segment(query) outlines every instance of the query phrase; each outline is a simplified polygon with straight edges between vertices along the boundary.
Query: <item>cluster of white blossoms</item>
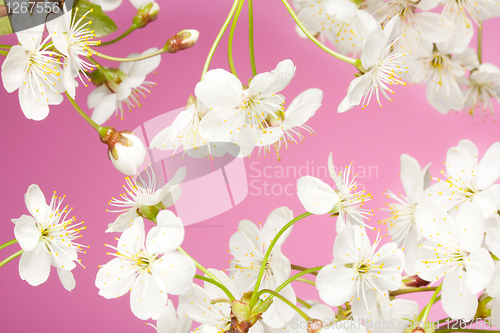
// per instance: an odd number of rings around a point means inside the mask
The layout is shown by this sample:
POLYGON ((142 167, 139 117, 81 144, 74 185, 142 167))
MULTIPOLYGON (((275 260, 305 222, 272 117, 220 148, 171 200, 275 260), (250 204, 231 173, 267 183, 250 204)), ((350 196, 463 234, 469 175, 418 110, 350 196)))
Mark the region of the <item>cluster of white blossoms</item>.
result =
POLYGON ((217 155, 216 149, 217 143, 233 143, 239 147, 238 157, 248 157, 256 147, 265 154, 275 150, 280 160, 279 151, 283 146, 288 149, 288 144, 301 142, 305 136, 302 130, 314 135, 313 130, 305 124, 321 105, 323 94, 320 89, 309 89, 299 94, 285 111, 285 97, 280 93, 291 81, 295 74, 295 67, 291 60, 284 60, 272 71, 256 75, 246 87, 235 75, 222 69, 209 70, 201 81, 195 87, 196 100, 191 98, 187 108, 178 115, 172 124, 155 136, 151 143, 151 148, 162 150, 173 150, 174 155, 178 148, 188 151, 202 150, 201 156, 217 155))
POLYGON ((474 318, 478 305, 478 294, 490 288, 493 297, 500 296, 496 290, 497 286, 494 259, 498 258, 500 227, 500 184, 495 183, 500 177, 500 142, 494 143, 480 160, 477 147, 469 140, 461 140, 457 146, 449 149, 446 157, 444 179, 435 178, 438 182, 430 186, 429 165, 422 169, 414 158, 407 155, 401 155, 401 180, 407 196, 396 195, 388 190, 387 195, 398 203, 388 205, 392 213, 392 218, 388 219, 390 233, 397 244, 404 250, 406 257, 405 272, 410 275, 417 275, 422 279, 435 284, 442 284, 442 302, 444 310, 451 318, 474 318))
POLYGON ((393 93, 389 86, 410 83, 424 83, 428 86, 426 94, 429 103, 441 113, 447 113, 451 110, 464 110, 474 115, 477 109, 484 116, 493 115, 492 99, 500 100, 500 80, 498 67, 489 63, 481 64, 481 60, 473 49, 469 47, 474 33, 474 24, 480 31, 483 21, 500 16, 500 4, 499 0, 477 1, 433 0, 425 1, 403 0, 362 0, 358 1, 342 0, 302 0, 294 2, 298 17, 309 31, 331 42, 339 53, 356 57, 360 55, 359 73, 349 87, 347 96, 339 106, 338 111, 344 112, 356 105, 367 106, 374 93, 380 106, 379 93, 391 102, 392 100, 386 92, 393 93), (444 6, 439 14, 435 9, 439 5, 444 6))
MULTIPOLYGON (((331 153, 328 160, 328 168, 336 189, 316 177, 304 176, 298 180, 298 197, 307 212, 296 217, 287 206, 272 211, 263 225, 242 219, 229 241, 230 266, 223 270, 202 267, 180 247, 186 234, 181 219, 168 209, 179 198, 187 169, 182 168, 162 187, 151 167, 134 178, 126 177, 125 193, 109 201, 119 215, 106 232, 122 232, 115 245, 104 244, 114 251, 106 254, 116 257, 99 268, 95 282, 100 295, 108 299, 117 298, 130 292, 130 304, 133 315, 143 320, 157 320, 155 328, 162 333, 188 333, 195 322, 195 332, 214 333, 233 332, 248 333, 290 331, 300 333, 318 333, 322 330, 357 333, 403 333, 413 329, 429 332, 428 315, 433 304, 439 300, 448 317, 466 320, 486 320, 500 312, 500 183, 500 142, 494 143, 480 159, 477 147, 471 141, 463 140, 448 150, 442 179, 430 177, 429 164, 422 168, 414 158, 404 153, 401 157, 401 179, 406 195, 396 194, 388 190, 385 194, 396 202, 388 205, 392 217, 384 221, 393 240, 383 242, 379 232, 372 243, 368 235, 376 229, 367 223, 372 213, 363 206, 372 196, 357 189, 356 176, 351 175, 351 165, 336 169, 331 153), (333 260, 325 265, 311 268, 293 265, 285 253, 285 243, 296 223, 312 214, 336 216, 336 235, 333 244, 333 260), (299 298, 294 288, 297 281, 313 284, 324 304, 299 298), (435 291, 429 303, 421 313, 417 301, 395 298, 399 295, 421 291, 435 291), (147 231, 145 219, 155 224, 147 231), (316 274, 315 281, 308 279, 306 274, 316 274), (175 307, 171 295, 179 297, 175 307), (203 285, 193 282, 194 278, 204 281, 203 285), (196 267, 205 274, 196 276, 196 267)), ((55 266, 65 288, 71 291, 76 285, 71 271, 83 246, 76 242, 81 228, 67 217, 69 210, 54 196, 49 206, 38 187, 32 184, 26 195, 26 205, 31 215, 14 220, 16 238, 24 251, 19 266, 21 278, 33 285, 43 283, 48 277, 51 266, 55 266)))

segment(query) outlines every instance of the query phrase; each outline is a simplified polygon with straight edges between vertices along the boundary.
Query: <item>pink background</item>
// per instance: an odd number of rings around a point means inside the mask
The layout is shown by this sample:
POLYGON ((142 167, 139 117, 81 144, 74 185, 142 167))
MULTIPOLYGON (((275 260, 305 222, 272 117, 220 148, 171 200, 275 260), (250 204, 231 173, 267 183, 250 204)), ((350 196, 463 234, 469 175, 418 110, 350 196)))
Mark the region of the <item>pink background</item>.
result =
MULTIPOLYGON (((357 107, 344 114, 337 114, 337 106, 344 97, 355 69, 330 56, 296 34, 294 24, 281 1, 255 1, 255 35, 257 67, 259 72, 272 71, 278 62, 288 58, 297 65, 296 77, 284 92, 288 104, 303 90, 314 87, 324 90, 323 106, 308 123, 318 134, 314 136, 307 135, 303 143, 281 151, 282 162, 278 162, 274 155, 259 159, 256 154, 244 160, 249 184, 249 195, 239 205, 222 214, 187 227, 183 248, 207 267, 228 268, 228 243, 240 220, 245 219, 263 223, 273 209, 286 205, 297 215, 305 211, 296 195, 264 195, 264 180, 276 194, 289 183, 288 192, 295 192, 296 176, 275 178, 276 168, 289 166, 316 171, 318 166, 325 166, 329 152, 333 153, 335 164, 344 166, 353 161, 356 167, 366 167, 367 174, 357 180, 375 197, 365 207, 372 209, 382 208, 387 199, 382 194, 386 188, 398 192, 403 191, 399 177, 399 156, 404 152, 418 159, 421 165, 432 162, 432 174, 438 176, 448 148, 467 138, 477 144, 481 156, 492 143, 500 140, 499 125, 491 120, 475 124, 471 117, 461 115, 441 115, 428 104, 423 86, 397 87, 393 103, 383 101, 383 109, 372 103, 365 111, 357 107), (263 193, 257 196, 255 187, 259 187, 263 193), (374 167, 370 178, 367 170, 374 167)), ((130 312, 129 295, 109 301, 100 296, 94 284, 98 266, 110 260, 104 242, 114 244, 117 234, 104 234, 107 225, 117 217, 107 211, 109 198, 123 192, 124 176, 116 171, 108 159, 106 149, 95 133, 79 116, 67 101, 52 107, 49 117, 40 122, 27 120, 21 111, 16 93, 8 94, 0 88, 2 119, 0 129, 2 144, 2 170, 4 185, 1 195, 3 220, 0 224, 0 244, 14 238, 13 225, 9 220, 28 213, 24 203, 24 194, 30 184, 38 184, 48 197, 55 189, 59 195, 64 194, 78 221, 85 221, 88 228, 80 242, 91 246, 87 254, 80 257, 86 269, 78 267, 73 271, 78 285, 71 293, 62 288, 54 268, 46 284, 34 288, 18 276, 18 258, 1 269, 0 332, 153 332, 130 312)), ((133 52, 141 52, 151 47, 161 47, 168 37, 185 28, 200 30, 200 39, 194 48, 173 55, 164 54, 156 75, 147 77, 158 84, 146 99, 140 99, 143 106, 125 114, 125 121, 113 119, 106 124, 121 130, 132 129, 155 117, 184 105, 199 79, 206 55, 231 6, 229 1, 217 0, 207 1, 160 1, 161 12, 158 20, 146 28, 135 32, 126 40, 100 50, 107 54, 124 57, 133 52)), ((334 220, 324 216, 309 218, 297 224, 282 249, 292 263, 310 267, 328 264, 332 259, 332 247, 335 235, 334 220)), ((245 84, 250 75, 248 56, 246 16, 243 12, 234 45, 235 65, 240 78, 245 84)), ((500 22, 494 19, 484 24, 484 61, 500 65, 496 33, 500 28, 500 22)), ((122 7, 110 14, 122 31, 127 29, 136 10, 125 0, 122 7)), ((211 68, 228 68, 224 38, 213 59, 211 68)), ((298 296, 307 299, 318 299, 317 293, 311 285, 295 284, 298 296)), ((77 101, 86 112, 86 98, 92 87, 78 89, 77 101)), ((204 198, 191 199, 194 209, 203 210, 206 204, 204 198)), ((1 251, 1 260, 18 250, 18 244, 1 251)), ((388 217, 388 212, 377 210, 371 224, 388 217)), ((0 37, 1 43, 15 44, 15 36, 0 37)), ((444 317, 441 311, 433 313, 434 319, 444 317)))

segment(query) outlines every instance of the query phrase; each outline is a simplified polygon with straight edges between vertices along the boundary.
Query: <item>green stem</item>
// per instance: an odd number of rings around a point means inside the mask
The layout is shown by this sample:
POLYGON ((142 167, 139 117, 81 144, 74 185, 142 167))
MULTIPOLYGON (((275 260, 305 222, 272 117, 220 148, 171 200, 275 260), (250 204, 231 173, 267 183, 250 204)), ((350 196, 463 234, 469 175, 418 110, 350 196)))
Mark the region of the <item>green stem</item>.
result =
POLYGON ((233 20, 229 34, 227 51, 228 55, 228 60, 231 73, 238 78, 234 65, 232 51, 232 47, 235 30, 239 16, 241 12, 244 2, 244 0, 239 0, 239 2, 236 11, 234 15, 233 20))
POLYGON ((272 290, 267 289, 263 289, 257 294, 255 295, 260 296, 265 293, 272 295, 268 297, 275 297, 279 299, 288 305, 292 308, 308 322, 311 321, 311 318, 299 308, 294 304, 284 297, 276 292, 272 290))
POLYGON ((100 135, 102 127, 98 125, 89 117, 85 114, 77 104, 73 98, 66 92, 67 93, 65 93, 70 102, 77 111, 100 135))
POLYGON ((298 302, 308 309, 312 308, 312 306, 306 302, 307 301, 301 299, 297 297, 297 302, 298 302))
POLYGON ((9 49, 11 49, 13 45, 0 44, 0 48, 9 49))
POLYGON ((217 47, 223 35, 227 28, 236 9, 239 2, 239 0, 234 0, 233 6, 232 7, 221 29, 216 37, 216 38, 210 50, 204 65, 201 77, 201 81, 203 78, 206 73, 207 72, 214 54, 217 47))
POLYGON ((359 59, 354 59, 340 54, 330 49, 316 39, 307 29, 302 23, 287 0, 281 0, 290 14, 296 23, 308 38, 315 44, 324 51, 338 59, 354 66, 357 67, 357 60, 359 59))
POLYGON ((89 56, 88 58, 90 62, 96 66, 97 70, 99 70, 105 77, 108 81, 114 80, 113 79, 114 77, 110 74, 108 70, 97 62, 94 58, 89 56))
MULTIPOLYGON (((301 266, 292 264, 291 267, 292 270, 304 271, 309 269, 308 268, 301 266)), ((315 275, 319 274, 316 272, 310 272, 310 274, 315 275)))
MULTIPOLYGON (((279 292, 290 283, 295 280, 296 280, 302 276, 310 273, 311 272, 315 272, 320 270, 325 266, 319 266, 306 270, 305 270, 297 274, 292 276, 289 278, 279 286, 278 287, 278 288, 274 291, 279 292)), ((312 282, 312 281, 308 280, 306 280, 311 282, 312 282)), ((313 283, 315 285, 314 281, 313 283)))
POLYGON ((0 50, 0 55, 7 56, 9 52, 8 51, 0 50))
POLYGON ((500 332, 500 331, 481 330, 474 328, 458 329, 452 329, 454 328, 448 329, 449 328, 442 330, 440 329, 438 329, 434 332, 444 333, 453 332, 466 332, 479 333, 488 332, 486 333, 496 332, 500 332))
POLYGON ((248 2, 248 6, 249 28, 249 45, 250 61, 252 73, 253 77, 257 75, 256 65, 255 62, 254 41, 253 20, 253 0, 247 0, 248 2))
POLYGON ((21 250, 17 252, 10 256, 4 260, 0 262, 0 267, 4 266, 5 264, 14 259, 22 254, 24 250, 21 250))
POLYGON ((260 268, 259 274, 257 278, 253 293, 250 302, 250 307, 252 308, 257 300, 257 293, 260 287, 263 277, 265 268, 272 250, 280 237, 284 232, 294 224, 300 220, 313 214, 311 213, 307 212, 300 215, 293 219, 284 226, 276 235, 267 249, 260 268))
POLYGON ((166 52, 166 49, 162 48, 152 53, 146 55, 142 55, 134 58, 121 58, 105 55, 94 50, 89 48, 89 51, 93 54, 98 56, 102 58, 118 62, 132 62, 142 60, 153 57, 166 52))
POLYGON ((440 292, 442 287, 442 282, 435 290, 429 302, 425 308, 424 308, 420 314, 417 319, 418 322, 423 322, 423 324, 424 326, 426 322, 433 304, 436 302, 436 298, 438 297, 438 293, 440 292))
POLYGON ((132 25, 131 27, 126 30, 123 34, 112 40, 100 44, 97 46, 105 46, 110 45, 119 41, 127 36, 137 28, 136 26, 132 25))
POLYGON ((313 281, 308 279, 302 278, 298 278, 294 280, 300 282, 301 282, 309 284, 313 286, 316 286, 316 283, 313 281))
POLYGON ((222 290, 223 290, 230 300, 230 301, 234 301, 235 299, 235 298, 232 294, 225 286, 220 283, 213 280, 214 279, 209 278, 199 275, 195 275, 194 278, 208 282, 218 287, 222 290))
POLYGON ((204 273, 210 278, 215 281, 219 283, 221 283, 221 281, 214 275, 199 263, 193 258, 185 251, 180 247, 179 246, 178 251, 184 254, 190 258, 200 270, 204 273))
POLYGON ((14 244, 18 242, 17 239, 14 239, 12 240, 0 245, 0 250, 10 245, 14 244))
POLYGON ((478 31, 478 39, 477 52, 478 58, 480 65, 482 62, 482 44, 483 26, 483 21, 479 22, 478 31))
POLYGON ((438 288, 436 287, 414 287, 412 288, 404 288, 400 289, 390 292, 390 296, 392 296, 392 297, 404 294, 420 292, 433 291, 434 291, 438 288))

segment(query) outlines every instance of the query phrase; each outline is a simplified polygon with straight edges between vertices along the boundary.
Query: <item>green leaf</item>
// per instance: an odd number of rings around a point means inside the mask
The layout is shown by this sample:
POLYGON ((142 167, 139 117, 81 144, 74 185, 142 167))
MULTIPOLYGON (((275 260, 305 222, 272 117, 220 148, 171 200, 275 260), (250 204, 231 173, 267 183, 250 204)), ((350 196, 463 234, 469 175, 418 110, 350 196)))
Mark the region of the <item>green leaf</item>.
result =
MULTIPOLYGON (((8 17, 6 16, 7 17, 0 18, 0 35, 6 35, 12 33, 13 33, 13 31, 8 17)), ((0 5, 4 5, 4 0, 0 0, 0 5)))
POLYGON ((76 13, 76 20, 78 20, 85 14, 89 11, 92 10, 92 11, 88 13, 82 21, 84 23, 87 19, 93 22, 89 27, 92 31, 93 30, 96 37, 102 37, 108 35, 112 33, 118 29, 116 25, 112 19, 103 12, 100 5, 95 4, 88 1, 79 1, 75 6, 75 11, 77 7, 79 9, 76 13))

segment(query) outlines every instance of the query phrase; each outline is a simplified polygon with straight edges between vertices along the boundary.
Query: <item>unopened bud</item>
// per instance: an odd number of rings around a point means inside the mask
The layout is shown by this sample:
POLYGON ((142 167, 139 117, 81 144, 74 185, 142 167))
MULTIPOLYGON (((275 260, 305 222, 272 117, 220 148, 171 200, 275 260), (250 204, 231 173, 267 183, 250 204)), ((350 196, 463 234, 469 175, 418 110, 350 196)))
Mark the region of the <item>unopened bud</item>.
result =
POLYGON ((133 19, 133 26, 137 28, 141 28, 145 27, 148 23, 153 21, 157 19, 159 12, 160 8, 158 3, 154 2, 146 4, 145 4, 140 7, 136 15, 133 19))
POLYGON ((141 140, 136 135, 129 131, 124 131, 118 132, 112 127, 102 127, 99 132, 101 141, 108 145, 108 156, 115 167, 121 172, 129 176, 137 173, 137 169, 144 161, 146 153, 146 150, 141 140))
POLYGON ((312 319, 311 321, 307 322, 307 332, 310 333, 316 333, 319 329, 323 328, 323 323, 321 320, 317 319, 312 319))
POLYGON ((404 276, 402 280, 403 284, 407 287, 423 287, 428 285, 431 283, 428 281, 424 280, 417 275, 412 276, 408 275, 409 276, 404 276))
POLYGON ((238 300, 234 300, 231 304, 232 312, 239 322, 247 321, 250 317, 251 311, 249 305, 246 303, 238 300))
POLYGON ((172 37, 168 39, 164 47, 165 51, 169 53, 174 53, 191 47, 195 44, 199 37, 199 32, 196 30, 187 29, 189 30, 183 30, 178 33, 172 37))

